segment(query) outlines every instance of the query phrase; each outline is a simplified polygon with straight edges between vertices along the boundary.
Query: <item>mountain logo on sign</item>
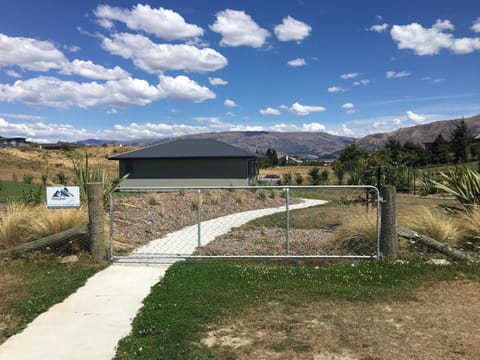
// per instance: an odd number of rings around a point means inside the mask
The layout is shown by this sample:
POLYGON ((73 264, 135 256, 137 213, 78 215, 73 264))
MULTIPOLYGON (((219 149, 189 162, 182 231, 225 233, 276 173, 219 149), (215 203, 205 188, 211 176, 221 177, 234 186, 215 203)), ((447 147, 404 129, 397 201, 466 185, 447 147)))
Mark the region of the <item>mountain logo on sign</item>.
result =
POLYGON ((52 197, 52 200, 63 200, 67 198, 74 197, 74 195, 69 191, 67 187, 64 187, 64 188, 55 192, 52 197))

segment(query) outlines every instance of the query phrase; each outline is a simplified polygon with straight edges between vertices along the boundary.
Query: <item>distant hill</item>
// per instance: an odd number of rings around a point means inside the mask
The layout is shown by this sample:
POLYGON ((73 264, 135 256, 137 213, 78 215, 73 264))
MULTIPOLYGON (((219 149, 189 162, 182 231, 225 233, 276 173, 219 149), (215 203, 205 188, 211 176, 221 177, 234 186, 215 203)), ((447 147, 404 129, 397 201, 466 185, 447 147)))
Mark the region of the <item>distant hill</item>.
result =
POLYGON ((187 135, 179 138, 194 138, 199 139, 212 138, 243 149, 253 153, 259 153, 264 154, 268 148, 273 148, 280 154, 286 154, 299 157, 306 159, 323 159, 325 160, 334 159, 345 146, 353 142, 353 138, 349 137, 337 136, 321 132, 278 132, 256 131, 254 132, 228 132, 187 135))
MULTIPOLYGON (((345 146, 353 142, 354 138, 332 135, 321 132, 279 132, 257 131, 249 131, 245 132, 231 132, 196 134, 182 136, 177 138, 194 138, 199 139, 212 138, 243 149, 252 153, 259 153, 264 154, 268 148, 274 148, 280 155, 284 154, 309 159, 330 160, 336 158, 345 146)), ((402 143, 409 141, 421 144, 433 141, 437 135, 441 133, 447 141, 450 137, 451 133, 460 119, 454 119, 431 122, 431 123, 402 128, 392 132, 373 134, 360 139, 354 139, 358 144, 369 150, 374 150, 383 146, 391 136, 402 143)), ((90 139, 77 142, 82 145, 99 146, 104 144, 111 145, 145 146, 155 143, 159 143, 171 140, 172 139, 138 139, 126 142, 107 140, 90 139)), ((463 120, 475 135, 480 134, 480 114, 463 120)))
MULTIPOLYGON (((384 146, 390 137, 396 139, 402 143, 409 141, 422 144, 434 141, 436 137, 440 134, 447 140, 449 140, 452 132, 455 128, 458 122, 462 120, 462 119, 456 119, 452 120, 435 121, 431 123, 402 128, 391 132, 368 135, 356 142, 369 150, 372 150, 384 146)), ((480 114, 472 117, 463 119, 465 122, 473 134, 478 136, 480 133, 480 114)))

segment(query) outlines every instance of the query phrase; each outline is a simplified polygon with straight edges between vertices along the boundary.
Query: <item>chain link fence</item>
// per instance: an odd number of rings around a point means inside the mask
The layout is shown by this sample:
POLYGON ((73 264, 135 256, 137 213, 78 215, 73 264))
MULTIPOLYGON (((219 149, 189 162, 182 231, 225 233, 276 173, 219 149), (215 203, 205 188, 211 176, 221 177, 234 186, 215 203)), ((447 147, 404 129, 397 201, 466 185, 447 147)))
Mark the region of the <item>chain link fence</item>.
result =
POLYGON ((379 211, 380 197, 377 188, 370 186, 258 186, 254 187, 148 188, 122 188, 110 194, 110 258, 114 260, 145 261, 194 257, 233 258, 271 258, 284 257, 307 258, 370 258, 379 256, 379 211))

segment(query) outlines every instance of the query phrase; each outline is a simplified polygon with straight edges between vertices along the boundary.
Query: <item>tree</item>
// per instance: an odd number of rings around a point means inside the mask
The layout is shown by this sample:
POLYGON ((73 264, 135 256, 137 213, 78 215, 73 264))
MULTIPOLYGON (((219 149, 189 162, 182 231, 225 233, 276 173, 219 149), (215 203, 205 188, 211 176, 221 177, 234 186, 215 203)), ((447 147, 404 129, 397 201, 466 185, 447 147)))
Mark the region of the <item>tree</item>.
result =
POLYGON ((269 160, 269 165, 272 166, 277 166, 279 162, 277 153, 275 149, 268 148, 265 154, 265 155, 269 160))
POLYGON ((430 160, 430 156, 428 152, 424 149, 422 145, 411 142, 412 141, 406 141, 403 146, 403 163, 409 167, 422 166, 427 164, 430 160))
POLYGON ((457 123, 454 129, 451 134, 450 142, 454 160, 457 163, 461 163, 469 161, 471 156, 470 151, 470 147, 474 140, 474 136, 470 130, 465 123, 463 119, 457 123))
POLYGON ((433 143, 432 144, 432 162, 435 163, 443 164, 447 163, 451 161, 450 150, 450 145, 448 141, 441 135, 443 134, 439 134, 435 139, 433 143))

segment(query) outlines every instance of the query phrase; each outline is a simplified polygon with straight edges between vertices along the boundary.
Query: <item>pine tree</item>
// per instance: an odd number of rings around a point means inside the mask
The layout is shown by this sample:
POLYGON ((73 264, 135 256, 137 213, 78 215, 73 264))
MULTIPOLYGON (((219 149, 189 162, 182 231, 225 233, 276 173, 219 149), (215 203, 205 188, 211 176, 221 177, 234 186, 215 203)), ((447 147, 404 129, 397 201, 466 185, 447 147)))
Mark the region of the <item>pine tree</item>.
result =
POLYGON ((457 163, 461 163, 466 162, 470 160, 470 146, 474 141, 474 136, 466 125, 463 119, 459 122, 458 122, 455 128, 452 132, 450 141, 451 145, 451 149, 453 153, 454 161, 457 163))
POLYGON ((439 134, 435 139, 433 143, 432 144, 432 162, 435 163, 443 164, 448 163, 451 161, 450 150, 450 145, 448 141, 441 135, 443 134, 439 134))

